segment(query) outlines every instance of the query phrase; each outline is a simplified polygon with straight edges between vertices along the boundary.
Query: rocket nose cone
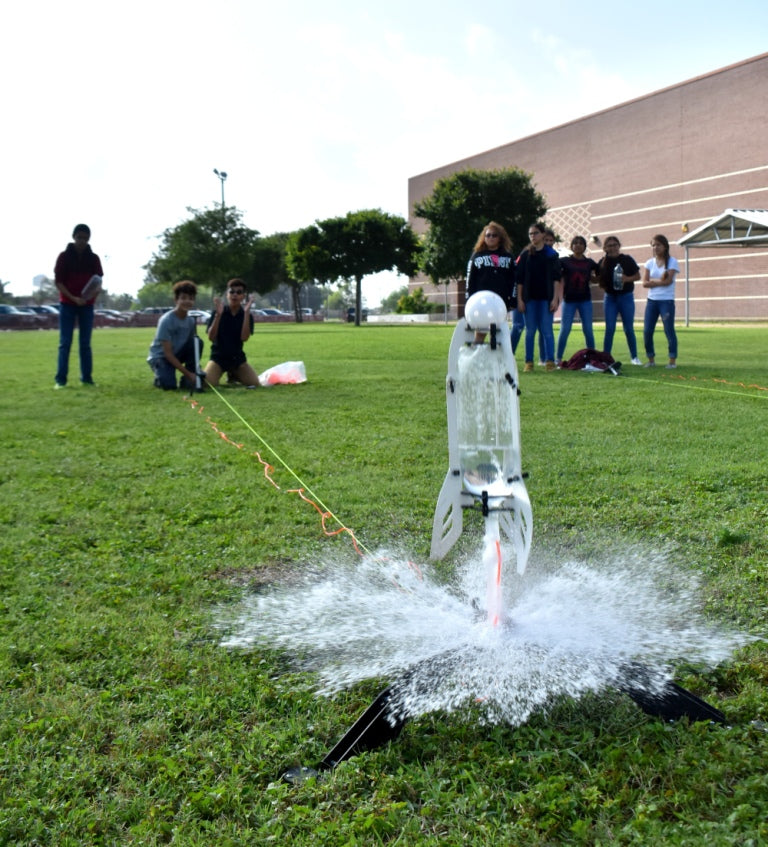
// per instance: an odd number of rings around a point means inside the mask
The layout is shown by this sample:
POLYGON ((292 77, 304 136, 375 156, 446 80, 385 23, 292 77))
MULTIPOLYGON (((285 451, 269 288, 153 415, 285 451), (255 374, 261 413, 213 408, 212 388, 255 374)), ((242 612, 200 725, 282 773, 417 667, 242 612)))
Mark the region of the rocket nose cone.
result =
POLYGON ((502 298, 493 292, 481 291, 472 295, 467 301, 465 308, 465 317, 470 327, 476 331, 489 330, 492 323, 500 328, 506 320, 507 308, 502 298))

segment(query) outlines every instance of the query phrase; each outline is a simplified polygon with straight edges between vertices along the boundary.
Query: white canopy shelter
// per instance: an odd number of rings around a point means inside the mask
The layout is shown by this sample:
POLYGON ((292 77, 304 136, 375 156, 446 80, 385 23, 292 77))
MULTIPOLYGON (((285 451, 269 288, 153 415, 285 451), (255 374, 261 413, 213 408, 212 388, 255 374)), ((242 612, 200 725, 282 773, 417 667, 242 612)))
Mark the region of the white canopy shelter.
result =
POLYGON ((700 227, 679 239, 678 244, 685 247, 686 270, 685 275, 685 326, 689 325, 689 290, 690 284, 689 247, 712 248, 764 247, 768 246, 768 210, 726 209, 723 213, 715 217, 700 227))

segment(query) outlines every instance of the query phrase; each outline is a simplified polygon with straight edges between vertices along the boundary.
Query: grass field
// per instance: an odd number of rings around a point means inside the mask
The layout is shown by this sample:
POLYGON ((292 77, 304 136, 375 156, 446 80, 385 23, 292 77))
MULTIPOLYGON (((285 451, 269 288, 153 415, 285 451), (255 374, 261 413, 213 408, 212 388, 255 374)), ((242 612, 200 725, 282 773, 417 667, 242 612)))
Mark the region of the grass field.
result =
MULTIPOLYGON (((371 550, 394 547, 421 563, 428 557, 433 508, 447 467, 444 383, 451 326, 260 326, 247 351, 257 370, 289 359, 305 361, 308 383, 254 391, 231 388, 191 400, 153 389, 145 359, 152 329, 99 330, 94 333, 95 389, 77 385, 77 352, 71 389, 53 392, 57 333, 0 332, 3 369, 0 493, 0 845, 428 845, 499 844, 768 845, 768 697, 767 586, 768 374, 765 327, 681 327, 679 370, 627 368, 623 378, 567 372, 521 374, 522 457, 535 519, 530 572, 570 559, 605 561, 628 550, 661 551, 672 569, 701 574, 701 609, 709 618, 760 637, 722 666, 702 669, 681 661, 677 680, 724 711, 729 727, 664 723, 647 717, 618 693, 556 703, 521 727, 484 726, 458 715, 433 714, 410 723, 397 743, 346 762, 321 781, 292 787, 276 779, 288 765, 316 763, 381 687, 377 679, 330 699, 315 696, 311 682, 272 650, 228 651, 219 646, 218 616, 248 593, 329 559, 353 563, 357 557, 348 534, 325 537, 316 511, 291 492, 298 483, 268 448, 371 550), (266 479, 256 451, 276 465, 274 488, 266 479)), ((456 561, 451 555, 437 570, 448 580, 456 561)), ((627 356, 620 333, 613 355, 627 356)))

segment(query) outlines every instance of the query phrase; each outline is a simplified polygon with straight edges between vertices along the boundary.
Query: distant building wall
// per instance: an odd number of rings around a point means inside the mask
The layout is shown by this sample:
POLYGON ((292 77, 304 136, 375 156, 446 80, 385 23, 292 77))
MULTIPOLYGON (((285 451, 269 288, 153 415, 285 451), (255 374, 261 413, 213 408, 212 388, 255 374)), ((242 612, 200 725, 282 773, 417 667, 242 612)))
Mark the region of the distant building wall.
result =
MULTIPOLYGON (((727 208, 768 208, 768 142, 764 131, 768 123, 768 53, 414 177, 409 180, 409 205, 412 225, 417 232, 425 231, 427 222, 413 216, 414 204, 431 193, 436 180, 466 168, 495 169, 514 166, 533 173, 535 186, 545 197, 549 210, 546 219, 561 238, 559 249, 565 254, 573 234, 585 235, 589 245, 588 255, 597 260, 603 255, 600 245, 607 234, 618 235, 623 251, 633 256, 640 266, 651 256, 650 239, 658 232, 666 235, 682 268, 675 291, 679 317, 683 317, 686 271, 684 250, 675 244, 685 230, 693 230, 727 208)), ((689 254, 690 319, 768 319, 768 251, 759 249, 710 250, 693 248, 689 254)), ((430 299, 443 306, 445 291, 419 277, 410 286, 421 285, 430 299)), ((636 285, 637 315, 642 315, 646 291, 636 285)), ((456 293, 452 285, 447 292, 452 314, 456 313, 456 293)), ((602 316, 601 295, 594 290, 596 316, 602 316)), ((468 253, 477 233, 468 233, 468 253)))

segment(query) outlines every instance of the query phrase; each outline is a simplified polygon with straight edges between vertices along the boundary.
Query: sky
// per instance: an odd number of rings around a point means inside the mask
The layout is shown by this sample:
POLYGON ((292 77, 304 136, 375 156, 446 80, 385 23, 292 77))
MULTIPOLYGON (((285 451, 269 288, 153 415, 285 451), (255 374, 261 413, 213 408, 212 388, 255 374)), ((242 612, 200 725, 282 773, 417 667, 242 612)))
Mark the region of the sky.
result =
MULTIPOLYGON (((31 294, 36 275, 52 276, 56 256, 67 245, 76 222, 91 226, 91 245, 103 260, 106 287, 112 294, 136 293, 145 280, 144 266, 159 248, 159 236, 197 211, 220 205, 222 184, 213 169, 226 172, 225 203, 242 211, 245 225, 265 235, 296 230, 321 219, 372 207, 407 218, 408 178, 768 51, 768 4, 763 0, 735 0, 727 7, 710 2, 531 3, 458 0, 344 0, 273 2, 262 0, 136 0, 132 2, 33 0, 5 5, 0 15, 0 151, 0 278, 13 295, 31 294)), ((407 280, 390 272, 363 280, 363 297, 370 307, 407 280)))

